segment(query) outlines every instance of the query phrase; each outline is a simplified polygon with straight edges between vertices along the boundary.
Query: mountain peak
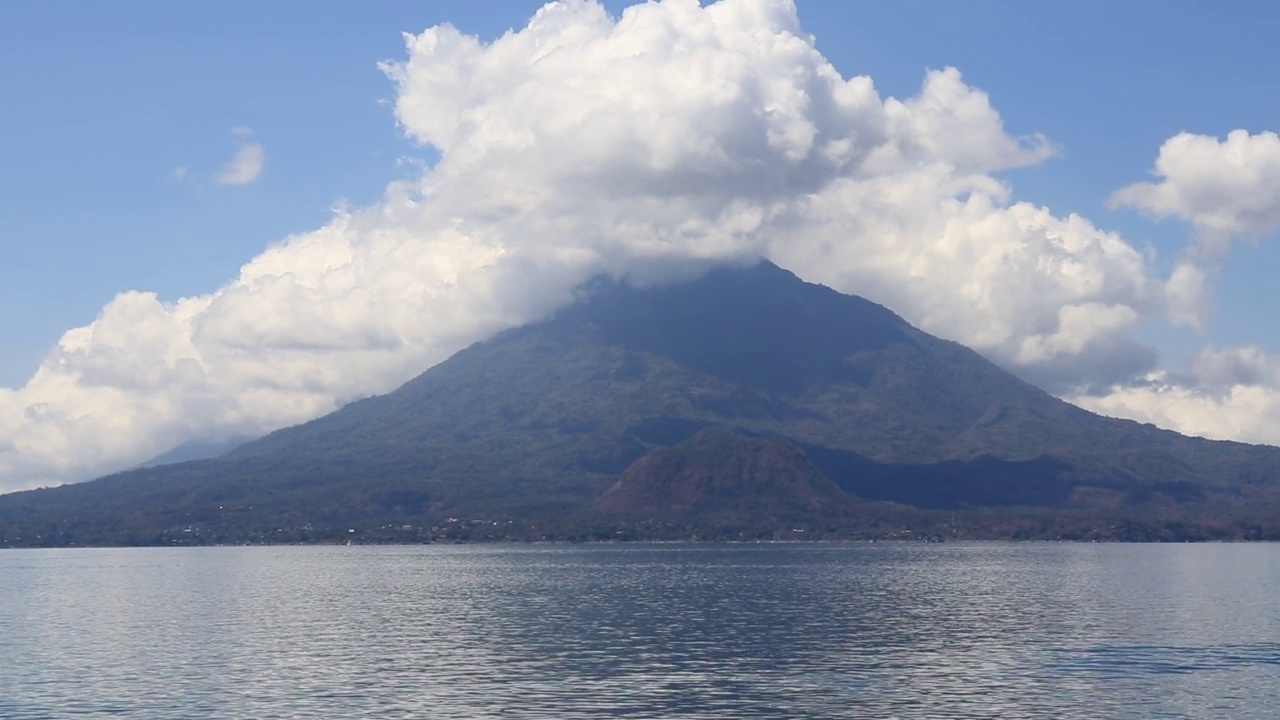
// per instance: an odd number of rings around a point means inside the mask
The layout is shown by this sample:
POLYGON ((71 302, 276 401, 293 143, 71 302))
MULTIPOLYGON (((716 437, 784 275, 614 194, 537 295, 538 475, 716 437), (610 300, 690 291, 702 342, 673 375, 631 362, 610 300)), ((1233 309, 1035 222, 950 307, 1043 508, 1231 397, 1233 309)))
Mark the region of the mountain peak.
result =
POLYGON ((841 374, 846 358, 860 352, 880 350, 890 342, 905 340, 913 329, 893 312, 861 298, 843 295, 823 286, 807 283, 768 260, 744 267, 716 267, 691 282, 637 288, 620 282, 587 294, 576 303, 559 312, 553 321, 562 331, 636 351, 662 354, 698 370, 709 372, 727 380, 782 393, 799 393, 817 381, 841 374))

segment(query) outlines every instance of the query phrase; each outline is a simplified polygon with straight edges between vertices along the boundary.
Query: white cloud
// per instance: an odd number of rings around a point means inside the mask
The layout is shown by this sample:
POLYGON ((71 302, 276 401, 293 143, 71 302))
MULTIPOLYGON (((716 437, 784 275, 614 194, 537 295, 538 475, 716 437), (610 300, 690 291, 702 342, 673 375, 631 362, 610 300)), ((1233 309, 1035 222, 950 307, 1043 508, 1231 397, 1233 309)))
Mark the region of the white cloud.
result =
MULTIPOLYGON (((1233 240, 1264 238, 1280 229, 1280 138, 1273 131, 1254 134, 1235 129, 1223 140, 1184 132, 1163 143, 1152 171, 1158 181, 1130 185, 1112 194, 1112 206, 1131 207, 1159 219, 1176 218, 1194 227, 1200 245, 1182 255, 1164 288, 1169 321, 1206 331, 1213 312, 1212 282, 1233 240)), ((1104 414, 1146 422, 1205 437, 1280 444, 1280 360, 1252 346, 1220 350, 1206 349, 1193 359, 1186 376, 1155 371, 1142 382, 1116 384, 1095 394, 1084 394, 1072 400, 1079 405, 1104 414)))
POLYGON ((1116 235, 1102 231, 1078 216, 1059 217, 1040 207, 1006 201, 1005 189, 986 176, 956 177, 944 163, 924 168, 870 179, 843 179, 798 209, 799 220, 780 234, 769 254, 804 277, 884 303, 924 329, 964 343, 1042 383, 1059 388, 1117 380, 1145 370, 1154 359, 1153 351, 1134 342, 1130 336, 1144 316, 1165 303, 1163 288, 1149 276, 1145 258, 1116 235))
POLYGON ((1200 353, 1191 364, 1191 374, 1186 377, 1174 377, 1166 373, 1154 373, 1145 383, 1115 387, 1100 397, 1077 397, 1072 400, 1082 406, 1100 413, 1175 428, 1182 432, 1218 439, 1228 439, 1257 443, 1280 444, 1280 359, 1253 347, 1239 347, 1220 350, 1208 349, 1200 353))
POLYGON ((1165 284, 1165 290, 1169 320, 1175 324, 1192 327, 1202 332, 1207 331, 1213 308, 1210 284, 1210 271, 1185 258, 1175 268, 1165 284))
POLYGON ((1244 130, 1233 130, 1224 141, 1208 136, 1182 133, 1171 138, 1161 147, 1153 172, 1158 181, 1130 185, 1116 192, 1111 199, 1112 205, 1133 208, 1157 218, 1177 218, 1191 223, 1209 250, 1223 250, 1232 237, 1263 237, 1273 234, 1280 226, 1280 136, 1273 132, 1251 134, 1244 130))
POLYGON ((246 143, 241 145, 236 154, 217 176, 217 183, 225 185, 240 185, 251 184, 259 178, 265 162, 265 148, 259 143, 246 143))
MULTIPOLYGON (((542 8, 526 27, 487 44, 445 25, 406 37, 408 59, 382 66, 396 86, 395 116, 407 135, 439 151, 440 160, 413 181, 392 183, 379 204, 338 214, 320 230, 290 237, 248 262, 235 280, 213 294, 166 303, 147 293, 123 293, 91 325, 68 332, 25 388, 0 391, 0 489, 83 478, 129 465, 184 441, 248 434, 306 420, 352 399, 391 388, 474 340, 546 314, 569 298, 573 286, 600 272, 655 278, 705 262, 768 257, 808 278, 885 303, 927 330, 964 342, 1028 375, 1060 387, 1113 382, 1150 369, 1154 352, 1131 339, 1142 317, 1164 310, 1189 284, 1152 277, 1145 255, 1084 219, 1010 200, 1009 188, 991 173, 1044 161, 1054 150, 1043 138, 1010 136, 988 98, 951 69, 929 72, 919 95, 881 99, 869 77, 842 78, 799 29, 794 7, 785 0, 726 0, 703 8, 693 0, 637 5, 615 20, 593 2, 574 0, 542 8)), ((261 168, 261 150, 229 168, 225 177, 252 180, 261 168)))
POLYGON ((1212 313, 1212 282, 1233 239, 1257 240, 1274 234, 1280 227, 1280 136, 1273 132, 1250 133, 1244 130, 1234 130, 1224 139, 1182 132, 1166 141, 1160 149, 1152 172, 1157 181, 1132 184, 1115 192, 1109 200, 1113 207, 1130 207, 1158 219, 1176 218, 1192 225, 1199 242, 1198 247, 1184 253, 1166 287, 1168 295, 1168 315, 1171 322, 1206 330, 1212 313))

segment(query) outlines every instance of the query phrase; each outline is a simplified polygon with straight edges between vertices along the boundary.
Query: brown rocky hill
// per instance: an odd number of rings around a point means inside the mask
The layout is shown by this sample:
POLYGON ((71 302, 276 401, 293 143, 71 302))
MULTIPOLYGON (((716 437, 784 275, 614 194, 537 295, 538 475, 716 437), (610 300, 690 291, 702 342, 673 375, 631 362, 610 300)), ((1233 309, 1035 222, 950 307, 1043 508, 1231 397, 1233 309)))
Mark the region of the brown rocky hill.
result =
POLYGON ((710 427, 675 447, 656 450, 633 462, 618 481, 594 502, 594 511, 624 517, 699 517, 739 523, 763 519, 770 521, 812 517, 840 511, 853 500, 816 468, 802 452, 788 442, 775 438, 756 437, 710 427))

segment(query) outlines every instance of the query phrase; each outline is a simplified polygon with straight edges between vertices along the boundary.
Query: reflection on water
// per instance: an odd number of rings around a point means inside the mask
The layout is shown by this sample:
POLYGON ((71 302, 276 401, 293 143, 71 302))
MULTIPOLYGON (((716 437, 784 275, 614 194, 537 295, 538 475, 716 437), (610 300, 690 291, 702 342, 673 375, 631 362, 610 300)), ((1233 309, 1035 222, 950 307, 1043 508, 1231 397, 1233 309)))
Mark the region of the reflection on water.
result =
POLYGON ((15 720, 74 716, 140 718, 570 718, 603 717, 668 718, 1041 718, 1050 717, 1271 718, 1280 703, 1280 610, 1272 601, 1280 587, 1280 545, 906 545, 723 545, 282 548, 12 551, 0 553, 0 717, 15 720))

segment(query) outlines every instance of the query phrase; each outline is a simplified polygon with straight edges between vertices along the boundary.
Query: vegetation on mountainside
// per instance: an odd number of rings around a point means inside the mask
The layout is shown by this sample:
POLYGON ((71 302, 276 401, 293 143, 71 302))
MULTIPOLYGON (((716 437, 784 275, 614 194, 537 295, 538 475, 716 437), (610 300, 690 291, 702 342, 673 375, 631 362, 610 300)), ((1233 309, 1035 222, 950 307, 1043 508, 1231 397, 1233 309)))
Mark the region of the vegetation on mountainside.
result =
POLYGON ((356 402, 329 416, 250 442, 219 458, 144 468, 80 485, 0 496, 0 533, 8 544, 180 544, 202 542, 418 541, 459 539, 758 538, 897 537, 909 529, 929 536, 1118 539, 1274 537, 1280 524, 1280 449, 1188 438, 1150 426, 1091 415, 1005 373, 971 351, 920 332, 881 306, 804 282, 765 263, 752 269, 719 269, 692 283, 643 290, 605 281, 554 317, 472 346, 390 394, 356 402), (664 502, 678 491, 693 499, 681 506, 664 502))

